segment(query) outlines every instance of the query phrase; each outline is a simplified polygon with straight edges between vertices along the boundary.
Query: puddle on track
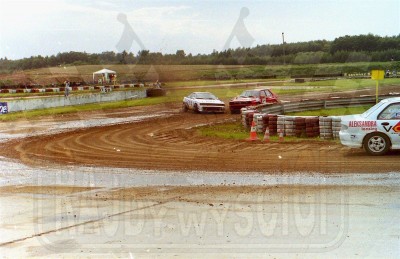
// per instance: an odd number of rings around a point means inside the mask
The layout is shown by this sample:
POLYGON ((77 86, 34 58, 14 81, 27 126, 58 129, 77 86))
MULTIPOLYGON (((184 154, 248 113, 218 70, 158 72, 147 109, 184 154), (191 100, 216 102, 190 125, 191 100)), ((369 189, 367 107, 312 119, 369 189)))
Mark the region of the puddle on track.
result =
POLYGON ((138 122, 149 119, 154 118, 171 116, 169 112, 160 112, 149 115, 138 115, 120 118, 108 118, 100 117, 92 119, 86 119, 67 121, 46 121, 40 122, 37 121, 33 123, 27 122, 18 125, 18 130, 9 129, 16 126, 9 122, 10 128, 2 129, 0 131, 0 143, 8 141, 14 139, 22 138, 32 136, 37 136, 49 134, 54 134, 66 131, 82 128, 86 128, 104 126, 127 123, 138 122))
POLYGON ((97 167, 57 166, 50 168, 44 168, 30 167, 16 162, 12 162, 5 158, 0 156, 0 186, 19 185, 46 186, 56 185, 63 186, 100 187, 112 188, 125 187, 162 186, 219 186, 223 185, 234 186, 263 186, 286 185, 315 185, 328 186, 332 185, 355 186, 400 186, 400 176, 397 172, 366 174, 362 173, 344 174, 339 173, 333 174, 326 174, 306 172, 294 172, 285 174, 279 173, 269 173, 269 174, 253 172, 246 173, 232 172, 211 172, 193 171, 187 172, 171 171, 143 170, 120 168, 107 168, 97 167))

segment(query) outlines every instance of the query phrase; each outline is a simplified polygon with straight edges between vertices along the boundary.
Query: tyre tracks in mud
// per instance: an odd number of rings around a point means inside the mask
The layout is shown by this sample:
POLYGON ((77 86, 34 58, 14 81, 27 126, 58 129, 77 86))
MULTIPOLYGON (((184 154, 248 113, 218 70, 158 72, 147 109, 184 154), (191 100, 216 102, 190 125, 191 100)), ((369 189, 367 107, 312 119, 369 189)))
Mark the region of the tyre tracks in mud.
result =
POLYGON ((34 165, 68 164, 122 168, 188 171, 194 170, 252 172, 279 172, 304 171, 333 173, 354 172, 387 172, 400 170, 400 164, 398 160, 398 152, 382 157, 371 157, 366 155, 363 150, 350 149, 334 142, 319 142, 314 140, 297 142, 273 143, 253 143, 237 140, 230 140, 200 136, 195 129, 196 125, 203 125, 219 123, 224 121, 239 120, 239 117, 228 114, 213 115, 209 114, 175 113, 167 117, 148 119, 138 122, 107 126, 81 129, 48 136, 38 136, 15 140, 5 143, 0 155, 16 158, 27 164, 34 165))

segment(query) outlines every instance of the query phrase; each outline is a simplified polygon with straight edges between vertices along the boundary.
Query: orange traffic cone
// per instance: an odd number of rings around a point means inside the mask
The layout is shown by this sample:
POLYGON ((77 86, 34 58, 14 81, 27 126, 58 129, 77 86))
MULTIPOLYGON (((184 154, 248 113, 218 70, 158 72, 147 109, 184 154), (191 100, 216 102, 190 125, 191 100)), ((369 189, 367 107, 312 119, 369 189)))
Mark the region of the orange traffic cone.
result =
POLYGON ((264 137, 263 140, 265 143, 269 143, 270 142, 270 138, 269 129, 268 126, 265 131, 264 137))
POLYGON ((284 136, 283 138, 284 134, 284 133, 282 129, 280 129, 278 130, 279 138, 279 142, 284 142, 284 136))
POLYGON ((256 129, 256 124, 254 119, 253 119, 251 127, 250 136, 247 140, 248 141, 257 141, 258 139, 256 129))

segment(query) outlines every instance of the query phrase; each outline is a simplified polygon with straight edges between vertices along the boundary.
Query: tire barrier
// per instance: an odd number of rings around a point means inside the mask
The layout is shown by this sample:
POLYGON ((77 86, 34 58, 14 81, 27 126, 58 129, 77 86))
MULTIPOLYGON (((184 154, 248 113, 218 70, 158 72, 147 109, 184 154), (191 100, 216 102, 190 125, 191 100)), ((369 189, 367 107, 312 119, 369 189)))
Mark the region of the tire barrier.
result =
POLYGON ((258 133, 263 133, 266 131, 264 130, 263 132, 264 127, 263 114, 257 113, 258 114, 254 114, 254 115, 256 119, 256 128, 258 133))
POLYGON ((263 114, 263 132, 265 132, 268 127, 268 129, 269 130, 268 126, 269 124, 269 115, 267 114, 263 114))
POLYGON ((319 134, 321 139, 333 139, 332 124, 332 118, 330 117, 319 117, 319 126, 320 134, 319 134))
POLYGON ((245 127, 250 129, 254 118, 254 129, 259 133, 265 133, 268 128, 268 136, 276 136, 280 131, 283 136, 315 138, 319 137, 322 139, 338 139, 341 126, 341 117, 337 116, 329 117, 325 117, 309 116, 305 117, 291 116, 280 116, 272 114, 263 114, 255 113, 252 111, 247 111, 242 114, 242 122, 245 127))
POLYGON ((246 114, 245 120, 246 128, 250 128, 253 120, 254 112, 254 111, 249 110, 246 114))
POLYGON ((306 137, 310 138, 314 138, 319 136, 319 118, 317 117, 308 117, 305 119, 306 133, 306 137))
POLYGON ((251 112, 255 112, 253 110, 249 110, 245 108, 244 107, 241 111, 241 120, 243 127, 247 129, 248 127, 249 129, 249 126, 247 118, 248 115, 247 114, 251 112))
POLYGON ((287 136, 292 136, 290 137, 296 136, 295 121, 295 117, 293 116, 285 116, 284 131, 284 135, 287 136))
POLYGON ((285 135, 284 124, 285 126, 285 116, 278 116, 277 121, 277 132, 282 134, 285 135))
POLYGON ((274 136, 277 135, 277 122, 278 116, 273 114, 266 115, 268 116, 268 127, 270 135, 270 136, 274 136))
POLYGON ((295 117, 294 121, 295 125, 295 136, 298 137, 305 137, 306 135, 306 119, 303 117, 295 117))
POLYGON ((247 129, 250 129, 254 120, 255 123, 254 128, 257 133, 265 133, 268 128, 268 141, 270 136, 277 136, 280 131, 283 136, 315 138, 318 137, 325 140, 334 139, 339 139, 339 132, 341 128, 341 116, 336 116, 322 117, 314 116, 288 116, 272 114, 266 114, 258 113, 254 110, 250 109, 242 109, 241 114, 243 126, 247 129))
MULTIPOLYGON (((36 88, 26 88, 8 89, 4 89, 0 90, 0 93, 38 93, 59 92, 63 92, 65 91, 65 87, 61 86, 60 87, 56 87, 36 88)), ((80 91, 95 90, 100 90, 106 86, 73 86, 74 87, 70 87, 70 90, 74 92, 80 91)), ((132 85, 123 85, 107 86, 109 88, 121 89, 125 88, 134 87, 133 83, 132 85)))
POLYGON ((339 132, 341 129, 341 117, 337 116, 333 116, 332 119, 332 128, 333 138, 335 139, 339 139, 339 132))

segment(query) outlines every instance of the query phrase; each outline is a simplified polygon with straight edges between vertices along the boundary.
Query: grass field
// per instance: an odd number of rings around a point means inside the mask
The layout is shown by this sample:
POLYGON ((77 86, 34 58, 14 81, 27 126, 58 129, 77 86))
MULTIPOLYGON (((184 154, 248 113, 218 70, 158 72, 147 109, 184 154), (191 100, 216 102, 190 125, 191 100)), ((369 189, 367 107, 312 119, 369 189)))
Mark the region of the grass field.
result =
MULTIPOLYGON (((168 78, 165 87, 167 95, 163 97, 151 98, 118 102, 86 105, 14 113, 0 116, 1 121, 35 117, 43 115, 51 115, 90 110, 95 110, 119 108, 142 105, 150 105, 166 103, 180 103, 185 95, 195 91, 209 91, 225 101, 239 94, 244 90, 249 88, 245 86, 228 87, 223 84, 262 82, 261 86, 291 86, 290 89, 277 88, 272 91, 281 96, 325 91, 329 92, 358 90, 375 86, 375 81, 368 79, 343 79, 295 83, 285 76, 306 71, 313 71, 314 74, 343 72, 343 68, 349 71, 361 72, 374 67, 389 65, 387 63, 348 63, 342 64, 301 65, 275 66, 214 66, 210 65, 188 66, 173 65, 169 66, 125 65, 95 66, 73 66, 46 68, 33 70, 22 71, 11 74, 0 74, 0 81, 15 82, 22 80, 33 83, 41 83, 58 82, 68 79, 80 79, 86 81, 92 81, 92 72, 105 67, 118 71, 118 79, 122 81, 126 80, 131 81, 138 80, 138 78, 147 79, 151 82, 163 77, 168 78), (267 75, 280 75, 282 79, 258 79, 267 75), (210 85, 221 85, 220 87, 206 88, 210 85), (304 86, 316 86, 312 89, 305 89, 304 86), (203 79, 212 76, 213 80, 203 79), (184 88, 198 86, 200 88, 184 88)), ((396 85, 400 86, 400 78, 390 78, 380 81, 380 88, 396 85)), ((6 94, 2 93, 0 98, 15 97, 20 98, 31 97, 31 94, 6 94)), ((63 95, 63 93, 34 94, 38 97, 44 95, 63 95)), ((78 94, 87 93, 94 91, 85 91, 78 94)))
MULTIPOLYGON (((191 89, 181 88, 167 89, 167 95, 162 97, 150 98, 139 100, 133 100, 108 103, 94 104, 55 108, 44 110, 40 110, 12 113, 0 116, 0 121, 7 121, 22 118, 30 118, 45 115, 52 115, 70 113, 81 111, 111 109, 137 106, 152 105, 166 103, 180 103, 185 96, 195 91, 207 91, 211 92, 226 102, 248 88, 246 87, 230 87, 223 86, 216 88, 197 88, 191 89)), ((299 86, 309 85, 316 86, 321 86, 321 88, 307 89, 293 89, 288 90, 278 89, 274 89, 274 92, 281 96, 306 93, 311 92, 328 91, 332 92, 342 90, 354 90, 374 86, 376 82, 367 79, 361 80, 346 80, 333 80, 317 82, 311 82, 303 84, 299 84, 299 86)), ((381 83, 382 87, 395 84, 400 85, 400 79, 385 79, 388 80, 381 83)), ((13 94, 2 94, 1 97, 9 97, 13 94)), ((315 112, 311 112, 303 115, 315 115, 315 112)), ((342 114, 350 111, 345 110, 338 113, 342 114)), ((210 81, 202 81, 205 86, 210 81)), ((28 94, 18 97, 20 98, 28 96, 28 94)), ((322 114, 325 115, 338 115, 336 114, 322 114)), ((52 93, 55 94, 64 94, 62 93, 52 93)), ((333 111, 328 111, 332 113, 333 111)))
POLYGON ((125 65, 91 65, 71 66, 71 65, 22 71, 16 71, 10 74, 0 74, 0 86, 5 84, 34 83, 46 85, 52 83, 61 83, 68 79, 71 81, 84 81, 89 83, 93 81, 92 73, 106 67, 117 72, 119 82, 124 83, 130 83, 139 81, 154 82, 159 79, 162 82, 174 82, 173 85, 178 81, 186 82, 190 85, 192 81, 204 80, 211 81, 234 80, 257 80, 268 77, 274 76, 278 78, 287 78, 299 76, 306 76, 311 77, 315 75, 327 74, 330 75, 348 73, 368 73, 373 69, 386 69, 393 65, 389 62, 360 62, 356 63, 315 64, 307 65, 271 65, 267 66, 261 65, 238 65, 234 66, 224 65, 125 65))

